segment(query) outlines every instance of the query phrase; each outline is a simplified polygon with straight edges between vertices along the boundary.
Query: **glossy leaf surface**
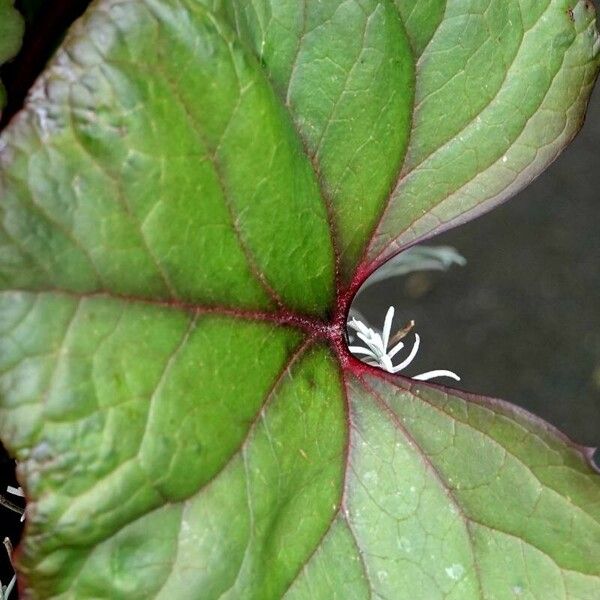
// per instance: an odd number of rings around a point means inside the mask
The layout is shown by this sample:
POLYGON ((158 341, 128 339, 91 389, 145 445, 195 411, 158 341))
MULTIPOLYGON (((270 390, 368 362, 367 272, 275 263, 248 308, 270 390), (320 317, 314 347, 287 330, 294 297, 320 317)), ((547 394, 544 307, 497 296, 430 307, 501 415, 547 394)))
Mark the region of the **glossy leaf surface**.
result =
POLYGON ((296 1, 101 0, 76 25, 30 97, 27 107, 1 135, 0 178, 2 225, 0 248, 0 434, 20 462, 20 478, 28 496, 27 527, 19 558, 22 590, 34 598, 428 598, 595 598, 600 588, 600 481, 586 460, 587 453, 535 418, 502 403, 386 375, 349 356, 344 339, 345 316, 352 294, 377 263, 418 239, 489 208, 537 175, 575 133, 599 65, 593 12, 587 2, 467 2, 350 0, 296 1))

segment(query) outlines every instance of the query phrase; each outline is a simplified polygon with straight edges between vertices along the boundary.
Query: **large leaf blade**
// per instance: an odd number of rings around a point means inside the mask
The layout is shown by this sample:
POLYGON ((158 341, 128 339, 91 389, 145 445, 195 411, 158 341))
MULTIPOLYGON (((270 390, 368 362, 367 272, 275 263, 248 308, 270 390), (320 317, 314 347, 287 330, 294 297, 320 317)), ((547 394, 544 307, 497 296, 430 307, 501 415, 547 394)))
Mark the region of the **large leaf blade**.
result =
POLYGON ((585 1, 573 2, 555 0, 523 6, 518 2, 492 3, 487 6, 476 3, 448 2, 445 17, 419 61, 413 128, 410 147, 398 183, 369 245, 368 256, 372 266, 379 264, 406 246, 471 218, 512 196, 548 166, 579 129, 591 89, 597 75, 598 39, 593 4, 585 1))
MULTIPOLYGON (((252 525, 235 549, 240 558, 249 555, 239 582, 259 597, 276 595, 285 583, 280 581, 318 542, 340 497, 345 430, 338 369, 325 350, 313 349, 298 331, 267 322, 211 313, 183 313, 179 310, 98 297, 75 299, 55 294, 10 294, 3 296, 2 386, 4 438, 19 458, 29 494, 37 500, 28 517, 28 531, 22 557, 22 569, 36 573, 36 587, 43 596, 52 596, 68 583, 73 593, 98 595, 100 588, 122 593, 120 578, 131 587, 130 562, 141 559, 138 550, 124 553, 113 584, 107 571, 99 574, 98 565, 109 550, 117 553, 123 539, 138 535, 140 525, 174 541, 178 537, 171 524, 181 528, 179 544, 207 538, 199 554, 215 547, 218 519, 198 517, 197 512, 220 513, 225 534, 217 537, 229 545, 242 516, 252 525), (44 337, 29 335, 52 315, 54 326, 44 337), (256 573, 274 561, 279 567, 259 578, 256 573), (43 403, 42 411, 30 408, 34 397, 43 403), (235 497, 228 511, 222 497, 230 494, 235 497), (281 525, 273 530, 272 514, 279 514, 281 525), (310 547, 305 550, 299 540, 304 534, 310 547), (181 526, 187 512, 192 513, 187 527, 181 526), (27 414, 28 427, 18 424, 27 414), (224 374, 230 385, 222 385, 224 374)), ((189 579, 186 553, 180 570, 173 564, 172 587, 198 594, 198 586, 219 589, 223 566, 208 568, 189 579)), ((219 555, 235 563, 233 547, 219 555)))
POLYGON ((331 303, 334 269, 326 212, 313 174, 288 119, 257 65, 239 46, 226 26, 215 21, 209 12, 195 5, 138 3, 110 5, 111 14, 99 9, 71 33, 70 52, 61 51, 35 89, 28 110, 19 117, 19 127, 8 130, 4 139, 9 149, 1 154, 5 244, 11 248, 3 254, 2 277, 8 287, 60 287, 77 291, 109 291, 120 294, 257 308, 286 305, 304 312, 325 312, 331 303), (110 214, 110 221, 100 228, 95 225, 101 214, 110 214), (275 250, 296 239, 288 255, 275 250), (236 148, 247 148, 246 159, 240 160, 236 148), (189 19, 184 32, 176 28, 189 19), (153 68, 140 67, 148 59, 153 68), (181 67, 193 63, 193 72, 181 67), (18 247, 24 238, 27 249, 18 247))
MULTIPOLYGON (((20 463, 20 476, 28 496, 27 530, 18 563, 31 597, 182 598, 364 598, 380 596, 415 598, 593 597, 599 589, 599 485, 582 452, 546 426, 502 404, 385 377, 347 355, 343 334, 349 279, 354 287, 382 257, 432 230, 404 229, 404 218, 436 219, 434 185, 422 174, 411 193, 393 194, 381 225, 388 233, 379 255, 357 264, 398 173, 407 145, 416 58, 417 86, 435 80, 430 53, 444 43, 454 52, 458 4, 433 1, 217 2, 186 0, 102 0, 77 25, 17 119, 3 135, 0 159, 3 227, 0 251, 0 432, 20 463), (334 290, 334 244, 337 250, 338 290, 334 290)), ((575 129, 598 66, 595 29, 583 3, 572 9, 557 1, 521 6, 534 42, 553 42, 543 59, 557 72, 519 90, 532 115, 506 157, 520 166, 514 182, 483 169, 472 181, 471 205, 458 197, 457 219, 485 206, 488 191, 503 197, 554 155, 575 129), (567 116, 541 123, 548 109, 564 108, 567 116), (544 159, 527 167, 529 145, 544 159)), ((466 109, 477 111, 490 97, 481 97, 435 125, 435 102, 420 115, 418 107, 405 167, 455 130, 466 109)), ((487 21, 472 25, 476 41, 508 31, 516 4, 492 1, 487 21)), ((477 82, 491 69, 496 92, 503 93, 495 62, 468 64, 467 75, 477 82)), ((518 131, 523 122, 494 108, 493 118, 518 131)), ((444 161, 462 149, 454 139, 440 168, 442 175, 455 163, 444 161)), ((492 46, 519 60, 514 44, 492 46)), ((465 160, 461 177, 482 164, 465 160)), ((529 49, 521 58, 527 66, 539 55, 529 49)))
POLYGON ((230 18, 242 38, 246 39, 265 68, 289 110, 321 182, 323 195, 329 201, 340 264, 341 277, 347 284, 360 260, 364 245, 384 204, 402 162, 408 141, 413 100, 414 66, 408 38, 399 15, 392 3, 375 0, 328 0, 324 2, 282 2, 268 0, 259 2, 232 2, 229 8, 230 18))
POLYGON ((519 410, 494 400, 483 399, 369 375, 350 379, 349 393, 354 416, 354 441, 350 458, 351 474, 346 482, 348 515, 363 556, 372 593, 399 598, 505 598, 524 597, 568 598, 575 587, 579 598, 592 598, 600 588, 600 569, 595 557, 600 546, 600 485, 578 448, 569 444, 548 425, 519 410))

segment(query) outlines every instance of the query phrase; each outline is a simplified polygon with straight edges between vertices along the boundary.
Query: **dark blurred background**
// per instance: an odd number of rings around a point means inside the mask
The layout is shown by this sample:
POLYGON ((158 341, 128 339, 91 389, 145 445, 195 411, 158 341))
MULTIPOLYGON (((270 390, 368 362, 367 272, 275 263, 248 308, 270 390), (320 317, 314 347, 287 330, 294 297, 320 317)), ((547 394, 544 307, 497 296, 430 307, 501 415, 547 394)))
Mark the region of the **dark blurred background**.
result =
POLYGON ((428 241, 428 245, 449 245, 455 247, 468 261, 465 267, 455 266, 446 272, 424 271, 374 284, 358 296, 357 306, 373 326, 381 327, 388 306, 395 305, 397 327, 413 318, 422 341, 420 353, 409 374, 440 368, 453 370, 461 376, 460 388, 514 402, 545 418, 578 442, 593 446, 600 445, 600 95, 596 89, 583 130, 572 144, 546 172, 517 196, 486 215, 428 241))

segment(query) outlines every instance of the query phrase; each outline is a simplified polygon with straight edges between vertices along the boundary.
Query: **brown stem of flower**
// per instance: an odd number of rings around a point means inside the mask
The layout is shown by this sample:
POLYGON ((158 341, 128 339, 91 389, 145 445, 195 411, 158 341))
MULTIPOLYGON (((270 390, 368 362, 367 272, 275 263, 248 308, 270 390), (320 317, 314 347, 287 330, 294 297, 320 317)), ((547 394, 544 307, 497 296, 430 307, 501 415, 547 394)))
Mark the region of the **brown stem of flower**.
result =
POLYGON ((397 332, 390 338, 388 346, 393 346, 405 337, 415 326, 415 320, 410 320, 404 327, 397 332))

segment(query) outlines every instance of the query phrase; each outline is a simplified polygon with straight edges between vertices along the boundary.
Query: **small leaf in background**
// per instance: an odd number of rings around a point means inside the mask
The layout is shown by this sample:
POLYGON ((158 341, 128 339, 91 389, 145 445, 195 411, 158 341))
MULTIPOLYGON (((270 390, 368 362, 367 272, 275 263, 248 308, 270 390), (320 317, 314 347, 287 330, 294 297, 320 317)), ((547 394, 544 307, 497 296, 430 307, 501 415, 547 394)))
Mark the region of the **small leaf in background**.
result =
MULTIPOLYGON (((14 7, 13 0, 0 0, 0 65, 14 57, 17 53, 20 47, 24 30, 24 23, 22 17, 14 7)), ((0 114, 6 102, 6 91, 0 81, 0 114)))
POLYGON ((20 112, 2 134, 0 148, 0 435, 19 463, 19 478, 27 497, 27 530, 17 558, 22 590, 31 598, 311 598, 477 599, 594 598, 600 589, 600 481, 587 462, 592 451, 575 445, 533 416, 501 402, 389 375, 352 357, 346 346, 346 319, 352 297, 377 265, 420 239, 469 218, 513 194, 545 168, 577 131, 599 64, 595 17, 588 2, 566 2, 370 0, 281 1, 99 0, 74 26, 20 112))
POLYGON ((19 4, 19 9, 25 20, 26 24, 30 24, 34 22, 39 15, 43 12, 44 6, 48 4, 43 0, 21 0, 19 4))
POLYGON ((431 246, 419 245, 410 248, 395 256, 370 275, 362 285, 362 289, 381 281, 406 275, 417 271, 430 270, 446 271, 453 266, 465 266, 468 261, 455 249, 448 246, 431 246))

